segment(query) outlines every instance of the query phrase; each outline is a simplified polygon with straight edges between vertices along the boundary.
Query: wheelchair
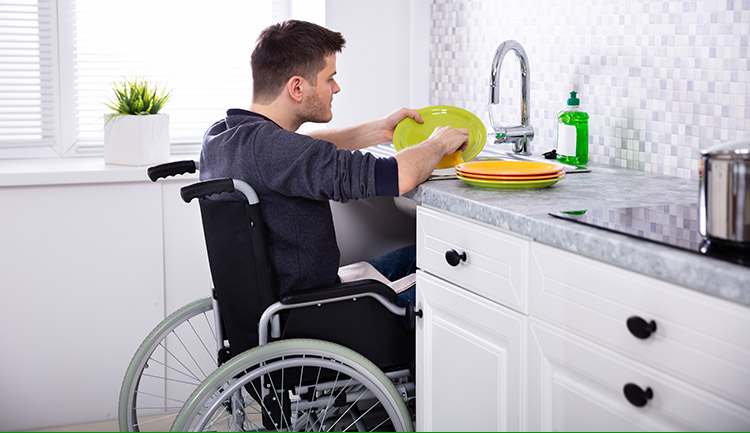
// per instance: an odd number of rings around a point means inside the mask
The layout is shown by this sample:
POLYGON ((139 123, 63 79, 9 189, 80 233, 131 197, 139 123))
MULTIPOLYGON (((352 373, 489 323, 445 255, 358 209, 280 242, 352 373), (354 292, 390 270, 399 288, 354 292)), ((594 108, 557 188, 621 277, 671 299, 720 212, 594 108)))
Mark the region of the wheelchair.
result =
MULTIPOLYGON (((280 297, 275 289, 257 193, 247 183, 232 179, 215 179, 184 186, 179 193, 186 203, 198 198, 212 281, 211 296, 193 302, 175 311, 155 327, 136 351, 125 373, 119 399, 119 423, 121 431, 191 431, 280 431, 413 431, 414 409, 414 318, 417 314, 411 304, 401 308, 394 303, 396 295, 388 286, 370 279, 321 288, 301 289, 280 297)), ((148 173, 151 180, 195 172, 198 168, 194 161, 181 161, 150 167, 148 173)))

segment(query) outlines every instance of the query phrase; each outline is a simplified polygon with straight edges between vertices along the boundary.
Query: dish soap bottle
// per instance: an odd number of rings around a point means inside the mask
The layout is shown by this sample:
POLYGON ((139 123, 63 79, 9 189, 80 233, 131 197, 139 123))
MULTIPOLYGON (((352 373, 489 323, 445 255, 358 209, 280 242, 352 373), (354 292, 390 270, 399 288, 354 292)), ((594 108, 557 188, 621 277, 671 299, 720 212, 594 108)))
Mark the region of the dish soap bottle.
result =
POLYGON ((557 160, 562 163, 572 165, 580 166, 588 163, 588 123, 589 115, 581 109, 579 100, 575 91, 570 91, 570 97, 567 101, 567 107, 558 114, 557 147, 557 160))

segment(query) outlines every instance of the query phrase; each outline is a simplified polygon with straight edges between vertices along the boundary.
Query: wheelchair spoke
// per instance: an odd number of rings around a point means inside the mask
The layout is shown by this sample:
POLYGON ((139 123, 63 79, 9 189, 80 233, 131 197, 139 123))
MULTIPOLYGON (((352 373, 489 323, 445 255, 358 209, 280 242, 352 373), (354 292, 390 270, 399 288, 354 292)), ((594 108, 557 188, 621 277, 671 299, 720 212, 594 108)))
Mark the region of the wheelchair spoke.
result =
MULTIPOLYGON (((196 360, 192 353, 187 347, 183 341, 178 334, 174 331, 172 333, 177 339, 188 354, 188 355, 193 362, 195 364, 202 375, 203 379, 207 376, 205 372, 203 370, 200 365, 196 360)), ((188 324, 192 329, 192 324, 188 320, 188 324)), ((199 341, 203 342, 199 337, 199 341)), ((210 351, 209 354, 210 356, 210 351)))
MULTIPOLYGON (((284 413, 283 406, 283 400, 284 396, 279 393, 278 392, 274 383, 270 375, 268 377, 268 381, 271 386, 271 390, 273 393, 273 400, 276 400, 279 407, 279 411, 281 416, 280 424, 282 429, 285 423, 289 429, 290 425, 284 413)), ((283 381, 282 383, 282 390, 283 388, 283 381)), ((283 368, 281 371, 284 372, 283 368)))
POLYGON ((202 379, 200 378, 187 367, 180 359, 180 358, 175 355, 167 349, 164 345, 160 343, 160 346, 176 361, 189 373, 191 374, 194 379, 200 382, 202 379))
MULTIPOLYGON (((213 355, 210 349, 206 346, 205 342, 197 331, 190 320, 188 323, 192 330, 196 338, 201 344, 204 348, 209 357, 213 357, 213 355)), ((193 358, 193 361, 200 367, 199 363, 193 358)), ((218 365, 218 360, 215 365, 219 366, 218 365)), ((203 372, 205 377, 206 373, 202 371, 202 374, 203 372)), ((184 348, 184 343, 183 346, 184 348)))
POLYGON ((157 376, 143 373, 142 377, 156 378, 169 382, 186 384, 196 386, 200 384, 200 380, 196 379, 196 382, 190 382, 182 380, 171 378, 164 376, 157 376))
MULTIPOLYGON (((308 388, 308 392, 310 392, 313 399, 315 397, 319 383, 319 380, 322 368, 318 366, 318 372, 316 376, 316 380, 311 392, 308 388)), ((305 426, 305 431, 307 431, 307 422, 305 426)), ((302 376, 300 379, 302 380, 302 376)), ((309 423, 309 419, 308 417, 308 421, 309 423)), ((314 423, 313 426, 314 428, 314 423)))
POLYGON ((344 429, 342 430, 346 431, 351 427, 354 425, 360 426, 359 421, 368 413, 374 408, 380 404, 380 402, 378 401, 363 413, 357 416, 356 411, 356 407, 352 406, 350 408, 353 415, 354 421, 348 426, 344 429))
MULTIPOLYGON (((168 396, 163 395, 159 395, 151 393, 144 392, 142 391, 138 391, 137 394, 140 395, 150 396, 155 397, 169 401, 171 401, 184 404, 186 400, 182 400, 166 397, 168 396)), ((137 408, 146 408, 140 406, 137 408)))
POLYGON ((377 431, 377 429, 386 423, 390 419, 387 417, 377 425, 371 429, 370 430, 371 432, 376 431, 377 431))
MULTIPOLYGON (((201 380, 193 375, 192 374, 188 374, 184 372, 153 358, 150 358, 149 361, 163 366, 167 369, 187 377, 196 381, 195 383, 187 382, 181 382, 183 383, 187 383, 195 385, 199 384, 201 380)), ((143 376, 162 379, 167 380, 171 380, 175 381, 177 379, 171 379, 166 376, 158 376, 144 373, 143 376)))
MULTIPOLYGON (((155 423, 168 419, 172 419, 176 415, 172 414, 167 414, 167 415, 156 417, 152 417, 146 418, 146 419, 135 424, 133 425, 140 428, 138 429, 140 430, 144 430, 139 427, 149 424, 151 424, 155 423)), ((154 431, 151 429, 147 429, 144 431, 154 431)))
MULTIPOLYGON (((258 402, 265 411, 265 413, 270 415, 271 413, 265 405, 264 401, 263 403, 262 393, 258 392, 257 388, 253 382, 250 382, 251 385, 256 395, 260 397, 260 401, 258 402)), ((280 431, 280 430, 277 424, 276 427, 276 431, 280 431)))
POLYGON ((361 398, 364 394, 365 393, 360 393, 360 394, 355 401, 351 404, 347 410, 343 412, 339 418, 331 425, 327 431, 331 431, 338 422, 352 409, 361 398))
POLYGON ((347 388, 350 384, 353 379, 349 377, 349 381, 343 386, 341 388, 334 398, 333 396, 334 390, 335 388, 331 390, 331 394, 329 398, 328 402, 325 408, 322 412, 322 419, 320 419, 321 424, 320 428, 323 429, 323 423, 331 406, 341 395, 347 388))

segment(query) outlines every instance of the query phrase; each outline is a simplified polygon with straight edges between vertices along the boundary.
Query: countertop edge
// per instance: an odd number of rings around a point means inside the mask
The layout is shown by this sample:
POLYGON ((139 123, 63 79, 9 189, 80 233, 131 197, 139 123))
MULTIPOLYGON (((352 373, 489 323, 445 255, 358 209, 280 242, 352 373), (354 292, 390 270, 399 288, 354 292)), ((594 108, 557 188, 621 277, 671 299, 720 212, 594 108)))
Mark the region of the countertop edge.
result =
POLYGON ((502 230, 593 259, 732 302, 750 307, 750 270, 741 266, 651 242, 604 230, 560 220, 548 215, 524 215, 421 185, 405 196, 421 204, 445 211, 496 227, 502 230))

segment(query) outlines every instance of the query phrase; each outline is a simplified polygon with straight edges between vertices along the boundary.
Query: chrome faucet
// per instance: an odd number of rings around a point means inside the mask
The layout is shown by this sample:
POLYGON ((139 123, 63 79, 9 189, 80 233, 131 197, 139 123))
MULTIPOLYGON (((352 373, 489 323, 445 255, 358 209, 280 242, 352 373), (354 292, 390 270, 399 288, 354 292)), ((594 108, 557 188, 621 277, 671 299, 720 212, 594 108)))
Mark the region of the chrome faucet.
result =
POLYGON ((489 115, 495 134, 495 143, 513 143, 513 153, 524 155, 530 155, 529 144, 534 138, 534 129, 529 123, 528 103, 530 87, 529 78, 530 73, 527 54, 522 46, 514 40, 508 40, 498 45, 492 64, 490 80, 490 95, 488 107, 489 115), (519 60, 521 73, 521 125, 508 127, 495 126, 491 106, 499 103, 499 93, 498 78, 500 74, 501 66, 505 56, 510 51, 514 51, 519 60))

